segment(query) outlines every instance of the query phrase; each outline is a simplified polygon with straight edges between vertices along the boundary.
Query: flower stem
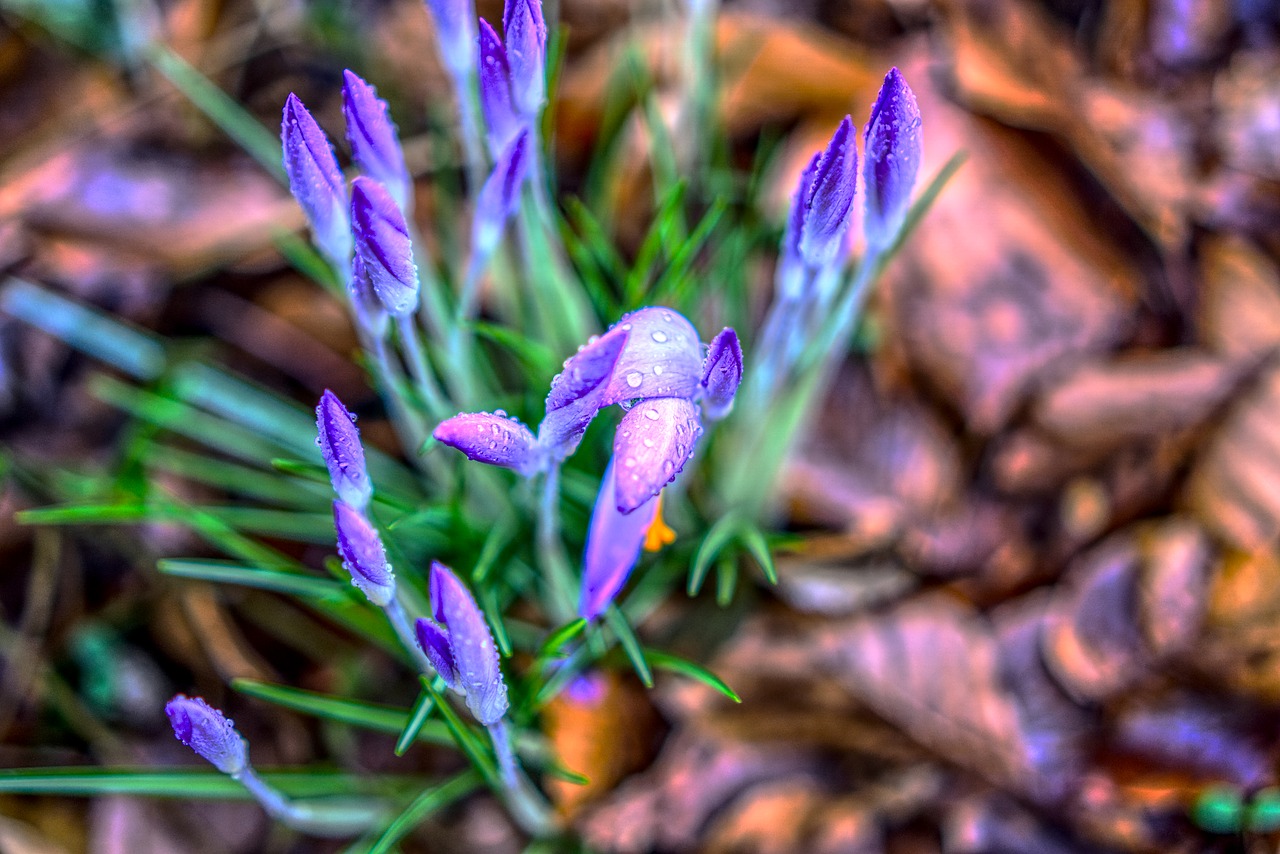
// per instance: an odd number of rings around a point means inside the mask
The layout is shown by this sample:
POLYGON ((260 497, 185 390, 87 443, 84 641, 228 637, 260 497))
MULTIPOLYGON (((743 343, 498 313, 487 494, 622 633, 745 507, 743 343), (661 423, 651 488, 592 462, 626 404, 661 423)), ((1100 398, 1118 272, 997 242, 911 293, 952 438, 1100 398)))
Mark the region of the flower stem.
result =
POLYGON ((574 592, 575 586, 560 535, 558 514, 559 506, 559 483, 560 463, 554 461, 548 466, 544 479, 537 526, 537 544, 544 568, 547 585, 547 596, 553 617, 560 623, 573 619, 576 613, 574 592))
POLYGON ((390 602, 384 607, 384 611, 403 646, 410 652, 422 673, 432 679, 437 675, 435 668, 417 643, 416 634, 400 599, 398 595, 393 595, 390 602))
POLYGON ((356 798, 290 799, 262 779, 251 766, 246 766, 242 771, 231 776, 248 790, 269 815, 292 828, 312 835, 334 837, 354 836, 381 822, 387 815, 387 806, 379 800, 356 798))
POLYGON ((543 795, 536 788, 518 764, 505 719, 500 719, 487 727, 495 750, 507 805, 516 821, 526 832, 535 837, 546 837, 556 829, 550 806, 543 795))

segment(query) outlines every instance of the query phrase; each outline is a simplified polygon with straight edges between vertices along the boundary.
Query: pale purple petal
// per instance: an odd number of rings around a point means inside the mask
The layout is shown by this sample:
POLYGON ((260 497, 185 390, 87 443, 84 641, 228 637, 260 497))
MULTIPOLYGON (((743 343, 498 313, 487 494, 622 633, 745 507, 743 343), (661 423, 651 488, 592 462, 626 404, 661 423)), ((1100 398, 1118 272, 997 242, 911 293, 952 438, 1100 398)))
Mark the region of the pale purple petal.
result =
POLYGON ((354 418, 332 391, 326 390, 316 408, 318 443, 329 472, 333 488, 341 500, 361 510, 368 506, 373 492, 372 483, 367 473, 365 457, 354 418))
POLYGON ((507 146, 499 156, 490 175, 486 180, 477 197, 473 220, 473 239, 477 256, 481 258, 488 258, 500 241, 507 219, 515 212, 520 200, 520 194, 528 171, 529 157, 529 132, 523 129, 507 146))
POLYGON ((466 702, 474 717, 486 727, 502 719, 508 707, 507 691, 500 666, 497 648, 487 623, 471 594, 449 568, 433 561, 430 578, 430 589, 433 609, 437 618, 447 629, 459 686, 464 693, 466 702))
POLYGON ((426 0, 426 5, 430 9, 436 30, 437 43, 446 67, 456 76, 467 73, 475 64, 476 38, 475 26, 476 14, 472 0, 426 0))
POLYGON ((289 94, 284 107, 281 130, 284 167, 289 179, 290 190, 302 208, 311 227, 315 244, 336 266, 345 267, 351 255, 352 243, 348 215, 346 185, 329 140, 308 110, 295 95, 289 94))
POLYGON ((547 32, 540 0, 507 0, 504 11, 504 33, 511 72, 512 98, 518 112, 528 120, 535 120, 545 100, 545 51, 547 32))
POLYGON ((378 97, 375 88, 351 71, 344 72, 343 107, 346 124, 346 135, 355 161, 363 173, 382 183, 402 210, 408 210, 412 187, 395 125, 389 118, 387 104, 378 97))
POLYGON ((445 420, 436 427, 433 433, 435 439, 464 453, 471 460, 511 468, 527 476, 536 470, 539 463, 534 435, 523 424, 505 415, 485 413, 464 413, 445 420))
POLYGON ((414 625, 418 643, 430 662, 449 688, 460 691, 458 676, 455 667, 449 635, 437 624, 425 618, 419 618, 414 625))
POLYGON ((379 534, 362 513, 340 501, 334 501, 333 509, 338 551, 355 587, 361 590, 373 604, 383 607, 390 603, 395 594, 395 579, 379 534))
POLYGON ((479 24, 479 84, 482 107, 488 131, 489 151, 495 158, 509 143, 522 126, 514 111, 511 98, 510 71, 506 51, 501 40, 486 20, 480 19, 479 24))
POLYGON ((702 399, 703 415, 710 420, 718 420, 727 416, 732 407, 735 394, 742 379, 743 367, 743 353, 735 331, 731 328, 725 328, 712 341, 705 361, 701 383, 704 390, 702 399))
POLYGON ((417 306, 419 295, 419 280, 406 220, 399 206, 381 183, 367 176, 359 176, 353 182, 351 203, 352 225, 357 253, 361 256, 367 275, 376 294, 391 315, 402 316, 413 312, 417 306))
POLYGON ((539 427, 539 442, 557 459, 564 459, 573 452, 590 422, 604 404, 599 402, 603 397, 608 381, 628 339, 629 331, 617 327, 588 344, 564 364, 564 370, 553 379, 546 403, 546 414, 539 427))
POLYGON ((837 255, 845 239, 852 217, 857 178, 857 156, 852 118, 845 116, 818 162, 816 171, 813 176, 804 213, 799 245, 801 253, 809 265, 817 267, 830 263, 837 255))
POLYGON ((623 513, 630 513, 654 496, 679 473, 692 455, 695 443, 702 432, 697 408, 690 400, 683 398, 658 398, 643 401, 634 406, 621 421, 615 436, 614 449, 617 508, 623 513))
POLYGON ((244 770, 248 763, 246 742, 236 730, 232 721, 201 698, 177 694, 166 704, 165 710, 177 739, 224 773, 237 774, 244 770))
POLYGON ((362 258, 355 254, 352 265, 351 277, 348 288, 357 324, 376 340, 385 337, 390 319, 385 307, 376 295, 362 258))
POLYGON ((865 202, 864 232, 869 246, 883 247, 895 238, 905 219, 921 158, 921 120, 919 108, 914 94, 897 68, 893 68, 887 75, 873 107, 864 134, 865 159, 863 167, 865 202))
POLYGON ((622 514, 617 507, 615 472, 615 458, 611 458, 603 477, 591 519, 584 557, 584 570, 578 615, 590 621, 608 608, 624 585, 637 560, 648 529, 654 519, 659 505, 654 501, 630 513, 622 514))

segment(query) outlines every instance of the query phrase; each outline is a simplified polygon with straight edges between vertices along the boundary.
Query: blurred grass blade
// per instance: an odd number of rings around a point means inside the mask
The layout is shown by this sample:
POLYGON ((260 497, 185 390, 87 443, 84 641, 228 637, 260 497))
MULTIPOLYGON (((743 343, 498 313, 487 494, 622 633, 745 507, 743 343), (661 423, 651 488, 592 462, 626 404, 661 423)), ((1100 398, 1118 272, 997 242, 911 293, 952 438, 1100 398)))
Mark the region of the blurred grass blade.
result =
POLYGON ((700 543, 693 560, 687 587, 688 595, 695 596, 699 593, 711 564, 725 546, 735 535, 740 525, 738 517, 732 512, 718 519, 700 543))
POLYGON ((463 752, 489 785, 496 790, 500 788, 496 767, 485 743, 481 741, 473 729, 461 719, 443 696, 439 693, 430 679, 424 676, 419 676, 420 682, 432 697, 454 742, 463 752))
POLYGON ((726 607, 732 602, 738 579, 738 573, 737 562, 733 553, 729 552, 722 552, 717 561, 717 578, 716 601, 719 606, 726 607))
POLYGON ((492 586, 486 586, 478 590, 479 603, 487 621, 491 628, 500 654, 505 658, 509 658, 512 654, 512 648, 511 641, 501 614, 502 608, 498 600, 496 589, 492 586))
POLYGON ((646 648, 644 654, 647 660, 655 667, 677 673, 689 677, 710 687, 737 703, 741 702, 739 696, 721 679, 709 670, 702 666, 672 654, 646 648))
POLYGON ((770 583, 776 586, 778 582, 776 566, 768 543, 763 533, 757 525, 749 523, 743 526, 739 533, 739 538, 755 560, 770 583))
MULTIPOLYGON (((250 796, 241 784, 212 768, 155 771, 149 768, 33 768, 0 770, 0 793, 90 796, 121 794, 140 796, 240 800, 249 800, 250 796)), ((329 768, 301 768, 261 774, 265 779, 291 796, 300 797, 339 795, 420 785, 423 781, 421 777, 387 776, 372 779, 334 772, 329 768)))
POLYGON ((431 713, 435 707, 435 701, 432 695, 425 690, 420 692, 411 711, 407 721, 397 739, 394 749, 395 755, 402 756, 417 739, 420 732, 428 720, 431 713))
POLYGON ((316 599, 344 599, 348 595, 340 583, 330 579, 221 561, 205 559, 163 559, 157 562, 157 569, 167 575, 274 591, 288 595, 316 599))
POLYGON ((270 174, 282 183, 287 183, 287 178, 283 166, 282 149, 276 134, 266 128, 234 99, 215 85, 206 77, 166 46, 157 44, 152 46, 146 55, 151 64, 216 125, 238 144, 270 174))
POLYGON ((98 310, 21 279, 9 278, 0 294, 0 310, 56 337, 72 347, 105 362, 138 380, 154 380, 164 371, 166 359, 163 347, 157 339, 98 310))
POLYGON ((610 605, 605 615, 607 622, 617 638, 623 650, 645 687, 653 688, 653 679, 652 672, 644 657, 642 647, 623 613, 616 605, 610 605))
POLYGON ((388 826, 368 850, 369 854, 383 854, 393 850, 398 842, 434 812, 471 793, 482 783, 481 778, 475 771, 469 769, 439 785, 425 790, 396 818, 388 826))
POLYGON ((561 649, 573 639, 583 632, 588 622, 585 618, 579 618, 566 624, 555 631, 546 639, 538 651, 536 657, 539 661, 560 653, 561 649))
MULTIPOLYGON (((390 734, 402 734, 413 714, 391 706, 344 698, 246 678, 232 679, 232 688, 243 694, 313 717, 356 726, 370 730, 390 734)), ((453 746, 454 742, 443 724, 424 720, 418 726, 414 738, 438 745, 453 746)))

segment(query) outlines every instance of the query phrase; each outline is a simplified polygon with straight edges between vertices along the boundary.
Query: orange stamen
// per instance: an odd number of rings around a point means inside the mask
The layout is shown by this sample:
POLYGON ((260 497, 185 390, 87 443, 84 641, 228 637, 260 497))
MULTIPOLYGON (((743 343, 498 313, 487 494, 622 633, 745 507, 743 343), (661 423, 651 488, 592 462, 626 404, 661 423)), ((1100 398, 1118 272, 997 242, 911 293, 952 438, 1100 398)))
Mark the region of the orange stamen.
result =
POLYGON ((647 530, 643 547, 645 551, 654 552, 658 551, 664 546, 673 543, 676 538, 676 532, 666 524, 662 516, 662 495, 660 494, 655 498, 656 504, 653 518, 647 530))

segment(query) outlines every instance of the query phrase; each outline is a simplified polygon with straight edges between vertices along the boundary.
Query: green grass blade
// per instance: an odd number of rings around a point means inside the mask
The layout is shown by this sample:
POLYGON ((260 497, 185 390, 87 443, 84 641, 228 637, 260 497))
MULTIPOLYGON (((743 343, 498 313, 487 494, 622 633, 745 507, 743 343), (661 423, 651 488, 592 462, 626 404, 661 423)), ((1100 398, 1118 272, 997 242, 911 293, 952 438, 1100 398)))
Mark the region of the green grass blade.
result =
POLYGON ((723 680, 706 668, 688 660, 672 654, 646 648, 643 653, 653 667, 680 674, 705 684, 737 703, 742 702, 739 697, 723 680))
POLYGON ((739 539, 751 554, 770 583, 776 586, 778 582, 776 566, 767 540, 760 528, 754 524, 745 524, 739 532, 739 539))
MULTIPOLYGON (((351 725, 378 732, 396 735, 403 733, 414 712, 407 713, 402 709, 390 706, 328 695, 296 688, 244 678, 232 680, 232 687, 240 693, 313 717, 351 725)), ((451 747, 454 743, 445 726, 438 722, 424 720, 417 728, 414 739, 451 747)))
POLYGON ((716 601, 719 606, 726 607, 731 603, 736 589, 738 578, 737 562, 733 553, 723 552, 717 560, 717 580, 716 601))
POLYGON ((410 832, 434 812, 473 792, 483 781, 474 770, 469 769, 439 785, 425 790, 398 816, 388 826, 368 850, 369 854, 383 854, 393 850, 398 841, 410 832))
POLYGON ((537 660, 544 660, 561 653, 563 647, 583 632, 589 622, 584 618, 579 618, 562 626, 547 637, 535 656, 537 660))
MULTIPOLYGON (((212 768, 172 770, 156 770, 152 768, 78 767, 70 768, 0 769, 0 793, 10 794, 88 796, 119 794, 165 798, 247 800, 251 797, 241 784, 212 768)), ((293 797, 315 797, 400 788, 423 784, 421 777, 385 776, 373 780, 335 772, 330 768, 301 769, 262 773, 267 781, 293 797)))
POLYGON ((739 518, 735 514, 729 513, 717 520, 700 544, 693 560, 687 587, 688 595, 695 596, 699 593, 711 564, 729 541, 735 536, 740 525, 739 518))
POLYGON ((157 562, 157 569, 164 574, 179 577, 263 589, 301 598, 342 600, 348 596, 342 584, 332 579, 214 560, 200 559, 163 559, 157 562))
POLYGON ((496 790, 500 788, 496 767, 485 742, 481 740, 475 730, 461 719, 445 698, 441 696, 431 680, 424 676, 420 676, 420 682, 432 697, 454 742, 490 786, 496 790))
POLYGON ((425 691, 421 691, 404 726, 397 739, 394 749, 394 754, 401 757, 418 738, 419 733, 427 722, 431 713, 435 707, 435 701, 432 695, 425 691))
POLYGON ((627 657, 630 661, 638 676, 646 688, 653 688, 652 672, 644 656, 643 650, 634 632, 621 611, 616 605, 610 605, 605 614, 606 620, 614 633, 627 657))

